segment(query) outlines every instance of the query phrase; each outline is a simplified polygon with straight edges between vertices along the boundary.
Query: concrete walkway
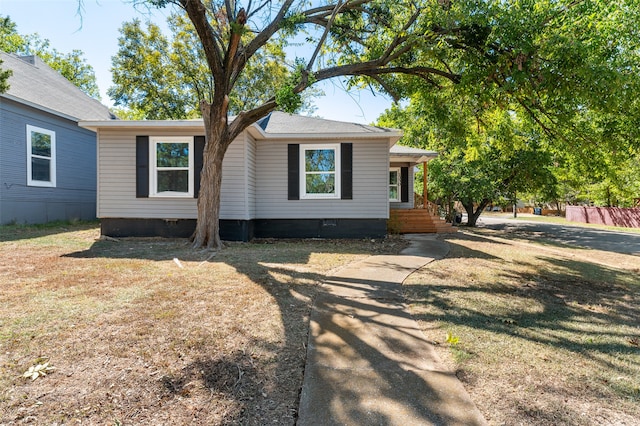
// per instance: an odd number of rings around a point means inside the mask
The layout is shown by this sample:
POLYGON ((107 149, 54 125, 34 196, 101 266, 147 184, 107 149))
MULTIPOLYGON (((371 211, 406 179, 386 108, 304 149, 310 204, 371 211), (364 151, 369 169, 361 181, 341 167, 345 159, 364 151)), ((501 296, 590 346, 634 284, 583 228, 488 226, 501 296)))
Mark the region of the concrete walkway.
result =
POLYGON ((411 245, 398 256, 373 256, 344 268, 337 274, 326 279, 322 292, 316 299, 311 316, 307 359, 297 425, 484 425, 486 422, 455 375, 443 368, 434 350, 410 315, 402 294, 401 285, 408 275, 426 264, 447 254, 448 246, 433 235, 408 235, 411 245))

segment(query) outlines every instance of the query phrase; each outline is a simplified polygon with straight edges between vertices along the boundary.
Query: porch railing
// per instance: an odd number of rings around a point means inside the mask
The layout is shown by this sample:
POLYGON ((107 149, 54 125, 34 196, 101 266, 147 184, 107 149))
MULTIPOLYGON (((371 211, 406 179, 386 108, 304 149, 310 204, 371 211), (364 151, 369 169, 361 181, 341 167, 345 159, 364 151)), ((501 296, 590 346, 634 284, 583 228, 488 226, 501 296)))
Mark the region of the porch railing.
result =
POLYGON ((426 209, 431 215, 439 217, 440 216, 439 212, 439 208, 438 205, 432 202, 427 200, 425 203, 424 201, 421 203, 416 205, 415 207, 419 209, 426 209))

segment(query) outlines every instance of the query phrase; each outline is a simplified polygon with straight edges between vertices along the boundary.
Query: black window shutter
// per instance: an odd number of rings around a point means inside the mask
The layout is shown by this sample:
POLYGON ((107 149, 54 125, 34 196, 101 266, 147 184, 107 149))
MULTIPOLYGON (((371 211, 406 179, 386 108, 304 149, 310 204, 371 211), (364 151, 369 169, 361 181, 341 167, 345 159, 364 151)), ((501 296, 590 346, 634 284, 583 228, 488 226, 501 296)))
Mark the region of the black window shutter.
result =
POLYGON ((341 199, 349 200, 353 199, 353 173, 352 168, 353 150, 352 143, 341 143, 341 199))
POLYGON ((300 200, 300 172, 299 168, 300 160, 299 156, 300 154, 300 149, 299 144, 288 144, 288 200, 300 200))
POLYGON ((408 167, 401 167, 401 202, 409 202, 409 172, 408 167))
POLYGON ((205 136, 195 136, 194 139, 194 198, 198 198, 199 194, 201 178, 201 173, 203 166, 203 156, 205 144, 205 136))
POLYGON ((149 195, 149 136, 136 136, 136 198, 147 198, 149 195))

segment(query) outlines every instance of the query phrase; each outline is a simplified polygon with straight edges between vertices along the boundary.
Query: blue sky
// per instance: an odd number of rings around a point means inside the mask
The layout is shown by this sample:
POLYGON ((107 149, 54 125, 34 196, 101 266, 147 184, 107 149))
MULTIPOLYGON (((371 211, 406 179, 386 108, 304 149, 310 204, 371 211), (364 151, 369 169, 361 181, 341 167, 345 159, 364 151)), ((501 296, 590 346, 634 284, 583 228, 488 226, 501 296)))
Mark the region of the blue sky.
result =
MULTIPOLYGON (((38 33, 42 38, 50 40, 51 46, 62 52, 69 52, 74 49, 83 50, 88 63, 94 68, 104 104, 112 105, 105 92, 111 84, 111 58, 118 50, 117 41, 121 24, 137 17, 144 21, 149 19, 163 27, 168 11, 164 10, 136 8, 128 0, 84 0, 84 10, 81 17, 77 14, 78 0, 0 0, 0 14, 10 17, 17 25, 19 34, 38 33)), ((317 109, 314 115, 329 119, 369 124, 375 121, 383 111, 391 106, 389 98, 379 95, 373 96, 370 91, 360 91, 347 94, 339 79, 319 85, 326 95, 315 100, 317 109)))

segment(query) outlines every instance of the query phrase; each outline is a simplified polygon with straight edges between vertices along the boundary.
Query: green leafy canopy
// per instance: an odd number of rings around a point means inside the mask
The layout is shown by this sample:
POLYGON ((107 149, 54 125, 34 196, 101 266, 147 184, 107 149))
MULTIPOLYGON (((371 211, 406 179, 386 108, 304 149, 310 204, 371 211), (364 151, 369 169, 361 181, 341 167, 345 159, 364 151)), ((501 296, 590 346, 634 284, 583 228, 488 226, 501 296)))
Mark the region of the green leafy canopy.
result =
MULTIPOLYGON (((120 29, 119 50, 112 60, 112 72, 113 86, 109 88, 108 94, 121 109, 118 113, 121 117, 140 119, 173 119, 201 117, 200 100, 212 101, 215 84, 208 66, 203 49, 193 26, 183 13, 173 13, 167 18, 171 35, 164 35, 159 26, 150 22, 143 24, 139 19, 124 23, 120 29)), ((234 90, 229 94, 229 110, 231 114, 255 107, 273 97, 277 97, 280 108, 289 112, 305 110, 310 111, 309 96, 293 92, 293 88, 299 79, 300 69, 297 65, 292 73, 287 66, 283 42, 276 40, 267 45, 252 58, 235 84, 234 90)), ((243 38, 250 37, 243 29, 243 38)))
POLYGON ((430 166, 431 195, 445 199, 452 197, 468 205, 513 198, 516 193, 543 201, 588 202, 598 200, 607 204, 629 205, 638 186, 639 177, 632 178, 640 146, 640 111, 636 93, 640 87, 639 42, 636 29, 640 23, 640 4, 636 1, 583 1, 563 2, 534 0, 525 2, 448 2, 445 9, 433 7, 425 16, 423 47, 406 58, 434 66, 440 65, 461 76, 459 82, 437 79, 418 81, 404 77, 383 78, 373 84, 360 78, 355 82, 371 84, 409 101, 387 111, 377 124, 403 128, 406 135, 403 143, 438 150, 442 156, 430 166), (597 188, 610 197, 595 194, 597 188))

